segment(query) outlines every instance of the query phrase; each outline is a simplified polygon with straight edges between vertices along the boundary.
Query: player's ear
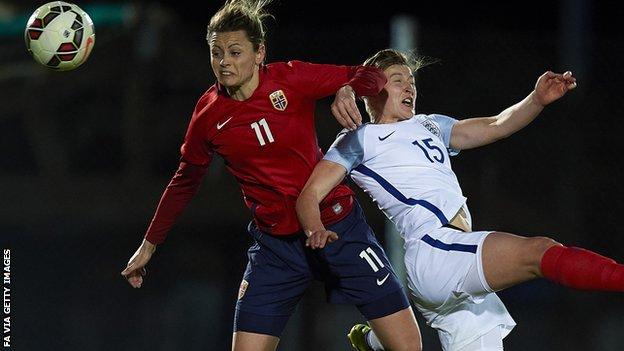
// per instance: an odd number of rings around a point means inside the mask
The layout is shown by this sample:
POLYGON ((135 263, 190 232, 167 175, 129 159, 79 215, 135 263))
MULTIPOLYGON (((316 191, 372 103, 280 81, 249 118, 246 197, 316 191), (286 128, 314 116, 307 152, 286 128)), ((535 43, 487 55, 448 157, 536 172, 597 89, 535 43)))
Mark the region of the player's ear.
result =
POLYGON ((258 49, 256 53, 255 62, 257 65, 261 65, 264 61, 266 56, 266 48, 264 44, 260 44, 258 49))

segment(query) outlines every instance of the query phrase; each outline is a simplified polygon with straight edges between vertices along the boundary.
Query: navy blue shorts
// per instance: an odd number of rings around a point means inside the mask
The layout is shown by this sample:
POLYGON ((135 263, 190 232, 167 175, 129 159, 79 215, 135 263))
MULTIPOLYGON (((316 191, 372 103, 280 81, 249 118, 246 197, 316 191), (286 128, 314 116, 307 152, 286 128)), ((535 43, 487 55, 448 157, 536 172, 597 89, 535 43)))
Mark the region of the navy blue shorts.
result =
POLYGON ((273 236, 259 230, 252 222, 247 229, 256 241, 248 250, 248 263, 239 292, 234 321, 234 331, 241 331, 280 336, 289 318, 294 312, 297 304, 314 278, 324 282, 328 301, 332 303, 351 304, 355 305, 367 320, 383 317, 407 308, 409 304, 407 297, 384 252, 364 218, 359 204, 355 202, 351 213, 341 221, 326 228, 337 233, 340 239, 328 245, 323 249, 312 250, 304 246, 306 237, 304 233, 287 236, 273 236))

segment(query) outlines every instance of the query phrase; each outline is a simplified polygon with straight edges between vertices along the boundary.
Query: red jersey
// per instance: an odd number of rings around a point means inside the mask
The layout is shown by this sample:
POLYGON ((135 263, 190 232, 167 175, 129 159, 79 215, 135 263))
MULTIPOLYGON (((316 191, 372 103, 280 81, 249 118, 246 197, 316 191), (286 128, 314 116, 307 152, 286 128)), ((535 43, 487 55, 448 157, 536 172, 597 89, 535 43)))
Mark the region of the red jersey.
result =
MULTIPOLYGON (((286 63, 274 63, 261 67, 259 73, 259 84, 250 98, 244 101, 231 100, 224 87, 216 83, 198 101, 181 148, 181 165, 162 198, 145 238, 155 244, 161 243, 177 217, 195 193, 215 152, 223 157, 227 169, 239 183, 247 206, 251 211, 255 222, 260 229, 274 235, 287 235, 301 230, 295 210, 296 200, 315 166, 324 157, 317 141, 314 120, 315 104, 317 100, 333 94, 343 85, 350 84, 358 96, 376 95, 383 87, 386 80, 382 71, 372 67, 323 65, 294 61, 286 63)), ((342 183, 332 190, 320 204, 322 221, 326 224, 335 223, 348 214, 352 207, 353 191, 342 183)))

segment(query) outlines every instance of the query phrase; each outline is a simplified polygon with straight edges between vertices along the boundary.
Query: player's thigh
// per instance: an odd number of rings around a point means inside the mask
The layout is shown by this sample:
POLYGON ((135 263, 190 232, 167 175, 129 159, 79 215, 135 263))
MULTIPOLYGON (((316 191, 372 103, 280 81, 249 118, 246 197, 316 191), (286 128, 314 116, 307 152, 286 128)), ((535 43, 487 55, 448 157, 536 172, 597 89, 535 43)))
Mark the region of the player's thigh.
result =
POLYGON ((365 221, 361 209, 357 204, 349 215, 339 222, 327 227, 339 234, 339 240, 328 245, 324 249, 315 251, 320 263, 318 270, 325 282, 329 301, 335 303, 356 305, 362 314, 369 320, 387 316, 407 308, 410 304, 398 278, 392 268, 385 252, 377 240, 372 230, 365 221))
POLYGON ((239 331, 233 333, 232 351, 275 351, 279 342, 279 338, 271 335, 261 334, 246 332, 239 331))
POLYGON ((275 237, 260 231, 251 225, 248 229, 255 241, 248 251, 249 261, 240 286, 234 319, 234 331, 279 337, 284 329, 289 318, 294 312, 297 304, 312 280, 312 275, 304 252, 303 237, 293 236, 275 237))
POLYGON ((499 325, 505 328, 505 336, 516 325, 502 302, 487 284, 483 272, 482 254, 484 242, 491 233, 486 231, 468 233, 444 227, 430 231, 420 239, 409 241, 406 246, 405 263, 408 275, 408 283, 414 298, 414 302, 428 323, 437 330, 444 350, 455 350, 486 334, 499 325))
POLYGON ((382 344, 389 350, 422 350, 421 335, 411 307, 407 308, 387 316, 368 321, 371 327, 382 344))
POLYGON ((503 335, 501 326, 497 326, 484 335, 482 335, 477 339, 465 346, 457 350, 459 351, 500 351, 504 350, 503 343, 503 335))
POLYGON ((412 240, 406 243, 405 264, 408 277, 408 284, 417 304, 427 310, 436 311, 456 301, 460 301, 468 295, 477 298, 491 292, 485 283, 481 267, 481 249, 488 232, 472 232, 468 233, 448 228, 441 228, 431 231, 418 240, 412 240))
POLYGON ((542 237, 524 237, 508 233, 500 232, 493 232, 488 235, 483 244, 482 256, 484 276, 489 286, 496 291, 533 279, 541 276, 540 266, 543 255, 546 250, 551 247, 559 244, 550 238, 542 237))

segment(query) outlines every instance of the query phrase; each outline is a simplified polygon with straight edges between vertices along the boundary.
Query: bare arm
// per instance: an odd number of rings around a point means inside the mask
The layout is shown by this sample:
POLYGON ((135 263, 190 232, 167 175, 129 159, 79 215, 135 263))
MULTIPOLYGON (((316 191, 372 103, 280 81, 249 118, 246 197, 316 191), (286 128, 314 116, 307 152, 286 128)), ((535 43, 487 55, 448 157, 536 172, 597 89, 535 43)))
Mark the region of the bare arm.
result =
POLYGON ((344 179, 346 172, 344 167, 331 161, 321 160, 316 166, 312 174, 308 180, 297 201, 296 206, 297 215, 304 231, 308 237, 306 245, 315 248, 323 248, 326 242, 332 242, 338 239, 337 234, 326 230, 321 220, 319 204, 328 193, 344 179))
POLYGON ((528 96, 521 101, 507 108, 497 115, 492 117, 472 118, 459 121, 454 126, 451 133, 450 146, 454 149, 468 149, 486 145, 509 136, 523 128, 536 118, 545 106, 557 100, 576 87, 576 80, 569 71, 562 74, 558 74, 548 71, 538 78, 535 88, 528 96))

